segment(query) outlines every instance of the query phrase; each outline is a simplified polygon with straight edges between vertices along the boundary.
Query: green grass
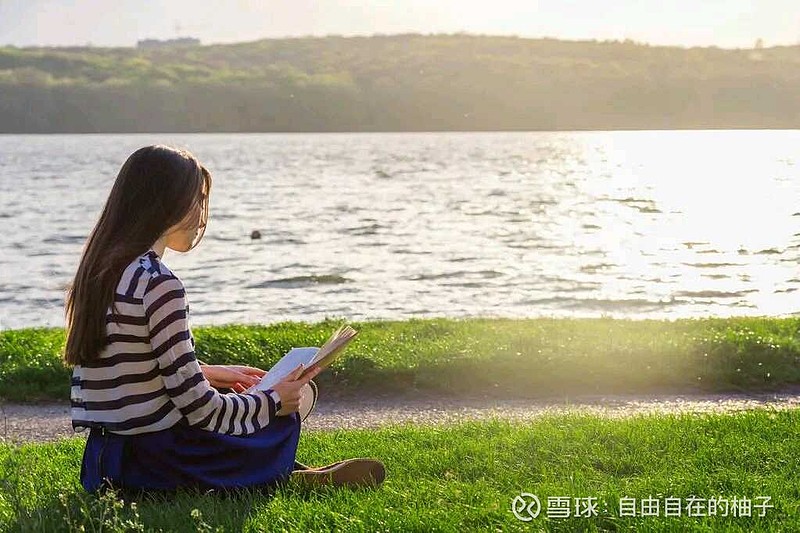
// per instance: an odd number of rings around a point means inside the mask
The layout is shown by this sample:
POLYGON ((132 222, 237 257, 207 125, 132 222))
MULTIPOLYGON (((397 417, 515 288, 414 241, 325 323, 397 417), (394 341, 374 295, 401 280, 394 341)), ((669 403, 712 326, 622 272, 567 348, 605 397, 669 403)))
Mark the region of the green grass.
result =
MULTIPOLYGON (((488 394, 530 396, 553 394, 678 391, 724 391, 766 389, 800 383, 800 318, 726 318, 678 320, 544 319, 413 319, 405 321, 353 322, 360 333, 341 360, 315 380, 329 393, 358 394, 369 392, 397 392, 413 390, 450 394, 488 394)), ((68 399, 69 370, 59 360, 64 341, 64 330, 38 328, 0 331, 0 397, 11 400, 68 399)), ((328 320, 318 323, 286 322, 263 326, 230 325, 194 328, 198 357, 210 363, 243 363, 267 368, 291 347, 321 345, 340 322, 328 320)))
POLYGON ((724 415, 641 416, 617 421, 584 415, 559 415, 521 424, 492 420, 440 427, 393 426, 377 430, 349 430, 303 433, 297 459, 308 464, 324 464, 349 456, 379 457, 387 466, 387 481, 375 491, 324 488, 308 492, 290 483, 271 496, 248 491, 232 497, 183 493, 173 500, 140 501, 134 508, 113 498, 97 499, 87 496, 77 482, 83 442, 79 437, 52 444, 0 445, 0 529, 45 531, 84 527, 86 531, 156 530, 299 531, 311 530, 392 531, 550 530, 555 531, 800 531, 800 485, 796 482, 800 464, 800 411, 775 412, 764 410, 724 415), (764 518, 753 508, 751 517, 687 517, 685 507, 690 497, 723 499, 748 498, 755 502, 758 496, 771 497, 764 518), (678 499, 684 507, 681 516, 619 516, 619 498, 678 499), (588 518, 546 518, 547 497, 598 498, 598 516, 588 518), (511 513, 511 500, 523 491, 537 495, 545 508, 529 523, 519 522, 511 513))

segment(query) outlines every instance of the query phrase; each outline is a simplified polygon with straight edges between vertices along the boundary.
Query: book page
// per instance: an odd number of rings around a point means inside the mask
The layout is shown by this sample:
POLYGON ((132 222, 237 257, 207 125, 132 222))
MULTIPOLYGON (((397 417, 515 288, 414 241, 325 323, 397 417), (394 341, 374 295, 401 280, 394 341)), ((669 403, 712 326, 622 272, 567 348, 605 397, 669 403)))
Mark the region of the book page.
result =
POLYGON ((334 332, 326 342, 319 350, 309 366, 314 365, 318 365, 323 368, 329 366, 357 334, 357 331, 348 325, 344 325, 334 332))
POLYGON ((260 390, 265 391, 273 386, 301 364, 303 364, 307 367, 311 365, 314 358, 320 349, 316 347, 303 347, 301 348, 293 348, 288 352, 274 365, 267 372, 259 383, 247 390, 248 393, 254 390, 260 390))

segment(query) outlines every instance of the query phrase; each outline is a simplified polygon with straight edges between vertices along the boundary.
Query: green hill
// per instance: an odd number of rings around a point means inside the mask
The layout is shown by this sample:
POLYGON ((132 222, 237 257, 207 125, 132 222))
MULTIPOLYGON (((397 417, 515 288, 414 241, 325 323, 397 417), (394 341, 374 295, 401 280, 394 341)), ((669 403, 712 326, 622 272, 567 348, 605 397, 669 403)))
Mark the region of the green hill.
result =
POLYGON ((408 35, 271 39, 241 44, 131 48, 0 48, 0 132, 382 131, 407 130, 535 130, 702 128, 796 128, 800 126, 800 46, 734 50, 651 46, 629 42, 567 41, 467 35, 408 35))

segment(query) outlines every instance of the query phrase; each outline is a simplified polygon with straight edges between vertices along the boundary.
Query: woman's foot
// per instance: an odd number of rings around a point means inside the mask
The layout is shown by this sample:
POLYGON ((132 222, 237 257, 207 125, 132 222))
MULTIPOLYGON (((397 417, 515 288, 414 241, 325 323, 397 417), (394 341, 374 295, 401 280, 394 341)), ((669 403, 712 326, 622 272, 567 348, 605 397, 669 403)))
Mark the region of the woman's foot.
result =
POLYGON ((385 478, 385 467, 380 461, 364 458, 354 458, 337 462, 324 467, 295 470, 291 477, 308 486, 317 486, 326 485, 356 487, 376 487, 382 483, 385 478))
POLYGON ((302 398, 298 410, 300 416, 301 422, 304 422, 314 409, 317 402, 319 392, 316 384, 312 379, 308 383, 301 388, 302 398))

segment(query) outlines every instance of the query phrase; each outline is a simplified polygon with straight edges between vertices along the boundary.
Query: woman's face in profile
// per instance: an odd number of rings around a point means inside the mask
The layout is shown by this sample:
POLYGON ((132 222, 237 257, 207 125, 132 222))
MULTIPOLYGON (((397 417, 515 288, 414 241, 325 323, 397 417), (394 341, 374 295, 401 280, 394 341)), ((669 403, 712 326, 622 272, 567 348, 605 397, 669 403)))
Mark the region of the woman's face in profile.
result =
POLYGON ((202 218, 205 204, 208 200, 208 194, 204 185, 201 197, 194 204, 192 208, 187 214, 182 221, 170 228, 165 235, 165 246, 177 252, 185 252, 190 250, 203 224, 202 218))

